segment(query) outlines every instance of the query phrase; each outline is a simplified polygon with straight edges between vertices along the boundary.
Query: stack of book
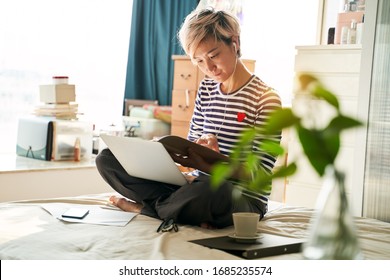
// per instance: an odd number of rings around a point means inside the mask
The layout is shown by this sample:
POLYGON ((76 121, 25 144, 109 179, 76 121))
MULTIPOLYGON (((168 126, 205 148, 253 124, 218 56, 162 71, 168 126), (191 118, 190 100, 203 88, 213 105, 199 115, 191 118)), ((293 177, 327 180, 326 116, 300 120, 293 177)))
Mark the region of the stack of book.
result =
POLYGON ((77 119, 78 109, 78 104, 74 102, 70 103, 46 103, 38 105, 35 107, 34 114, 38 116, 47 116, 54 117, 60 119, 77 119))
POLYGON ((40 104, 35 107, 34 114, 38 116, 45 116, 54 117, 60 119, 66 119, 68 120, 77 119, 78 111, 78 105, 75 101, 75 85, 73 85, 62 83, 64 84, 58 84, 40 85, 40 104))

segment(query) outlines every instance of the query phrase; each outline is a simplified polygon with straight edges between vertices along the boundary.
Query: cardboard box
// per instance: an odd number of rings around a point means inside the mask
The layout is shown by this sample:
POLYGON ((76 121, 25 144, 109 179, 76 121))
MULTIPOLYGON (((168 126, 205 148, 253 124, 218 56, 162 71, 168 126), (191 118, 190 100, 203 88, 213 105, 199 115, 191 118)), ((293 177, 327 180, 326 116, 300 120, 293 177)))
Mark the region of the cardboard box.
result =
POLYGON ((52 84, 48 85, 40 85, 40 101, 46 103, 65 103, 74 102, 76 98, 75 93, 75 85, 63 84, 52 84))

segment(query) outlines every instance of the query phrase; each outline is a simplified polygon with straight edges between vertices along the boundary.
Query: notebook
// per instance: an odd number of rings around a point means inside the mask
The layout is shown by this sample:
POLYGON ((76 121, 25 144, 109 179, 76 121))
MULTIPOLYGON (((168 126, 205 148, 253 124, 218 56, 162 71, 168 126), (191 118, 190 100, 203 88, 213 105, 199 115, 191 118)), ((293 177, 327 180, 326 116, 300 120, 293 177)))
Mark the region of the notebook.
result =
POLYGON ((283 254, 296 253, 301 251, 301 247, 304 241, 303 239, 292 238, 276 235, 261 233, 261 237, 252 243, 246 243, 238 242, 236 239, 229 236, 225 236, 202 239, 192 240, 190 242, 205 246, 210 248, 222 250, 228 253, 247 259, 254 259, 283 254))
POLYGON ((114 136, 104 134, 100 136, 102 139, 128 174, 135 177, 181 186, 188 183, 185 177, 181 172, 178 167, 164 147, 162 143, 154 141, 141 139, 139 138, 114 136))

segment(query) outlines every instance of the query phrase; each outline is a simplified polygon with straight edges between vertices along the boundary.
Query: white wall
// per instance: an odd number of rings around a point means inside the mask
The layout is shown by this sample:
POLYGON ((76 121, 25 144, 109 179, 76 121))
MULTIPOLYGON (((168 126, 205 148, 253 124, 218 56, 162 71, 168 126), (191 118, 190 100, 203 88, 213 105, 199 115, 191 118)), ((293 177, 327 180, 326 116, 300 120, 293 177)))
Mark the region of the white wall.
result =
POLYGON ((284 106, 289 106, 291 102, 293 88, 294 72, 295 46, 300 45, 313 45, 317 43, 318 29, 320 22, 318 17, 320 0, 302 0, 286 1, 264 0, 260 1, 256 0, 245 0, 243 11, 244 16, 242 24, 241 43, 243 58, 256 59, 256 68, 255 72, 264 82, 273 87, 279 92, 284 106))

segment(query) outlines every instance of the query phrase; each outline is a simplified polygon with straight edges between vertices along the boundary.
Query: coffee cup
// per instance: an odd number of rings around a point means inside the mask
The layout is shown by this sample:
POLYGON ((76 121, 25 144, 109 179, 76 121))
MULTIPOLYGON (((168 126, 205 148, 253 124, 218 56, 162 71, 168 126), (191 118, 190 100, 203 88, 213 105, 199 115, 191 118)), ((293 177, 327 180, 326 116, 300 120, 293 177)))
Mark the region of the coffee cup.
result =
POLYGON ((256 236, 257 232, 257 227, 260 216, 258 213, 248 212, 235 212, 237 213, 233 213, 233 221, 235 232, 235 236, 242 237, 252 237, 256 236))

